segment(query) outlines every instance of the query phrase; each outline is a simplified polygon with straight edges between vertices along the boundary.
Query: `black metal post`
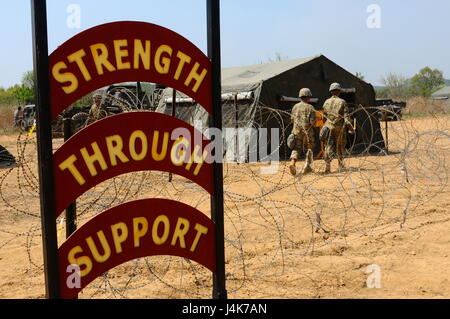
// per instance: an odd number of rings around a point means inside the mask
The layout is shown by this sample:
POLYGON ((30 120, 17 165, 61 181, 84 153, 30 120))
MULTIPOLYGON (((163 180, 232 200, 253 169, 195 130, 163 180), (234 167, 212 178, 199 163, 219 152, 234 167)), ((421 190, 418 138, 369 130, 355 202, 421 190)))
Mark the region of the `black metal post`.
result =
MULTIPOLYGON (((77 228, 76 219, 77 218, 76 211, 76 201, 75 201, 69 205, 65 211, 66 227, 66 238, 68 238, 71 234, 75 232, 77 228)), ((64 141, 67 141, 74 133, 73 125, 73 121, 71 118, 67 118, 63 120, 64 137, 64 141)), ((78 299, 77 295, 74 299, 78 299)))
MULTIPOLYGON (((76 222, 76 201, 72 202, 67 208, 65 212, 66 220, 66 238, 68 238, 72 233, 76 231, 77 227, 76 222)), ((73 134, 73 122, 71 118, 66 118, 63 123, 64 133, 64 141, 67 141, 73 134)))
MULTIPOLYGON (((176 92, 177 92, 173 87, 172 101, 172 105, 171 116, 174 117, 176 116, 176 92)), ((171 173, 169 173, 169 182, 172 182, 173 176, 173 174, 171 173)))
POLYGON ((175 117, 176 115, 176 96, 177 92, 174 88, 173 90, 172 99, 172 108, 171 112, 172 117, 175 117))
POLYGON ((44 268, 46 288, 46 297, 51 299, 60 298, 59 279, 56 221, 54 191, 52 140, 51 117, 50 91, 48 51, 46 0, 31 0, 33 44, 33 54, 36 89, 36 104, 38 164, 39 175, 41 216, 44 262, 44 268))
POLYGON ((237 92, 234 97, 235 115, 235 135, 236 133, 235 142, 235 147, 236 153, 235 151, 236 161, 237 165, 239 165, 239 130, 238 132, 239 126, 239 118, 238 107, 238 103, 237 92))
POLYGON ((137 107, 141 109, 143 108, 142 91, 141 82, 138 81, 137 84, 137 104, 136 102, 137 107))
MULTIPOLYGON (((213 299, 227 299, 227 294, 225 282, 225 258, 224 235, 224 214, 223 191, 223 173, 222 160, 213 162, 214 195, 211 198, 211 216, 216 228, 216 271, 213 277, 213 299)), ((220 42, 220 0, 207 0, 207 27, 208 49, 208 56, 211 60, 212 64, 212 97, 213 113, 210 119, 210 126, 217 128, 222 129, 221 81, 221 65, 220 42)), ((223 157, 223 151, 220 143, 216 143, 215 148, 215 154, 219 154, 223 157)))
POLYGON ((386 138, 385 145, 386 153, 388 156, 389 151, 388 148, 389 144, 388 139, 388 125, 387 112, 384 114, 386 114, 385 121, 385 140, 386 138))

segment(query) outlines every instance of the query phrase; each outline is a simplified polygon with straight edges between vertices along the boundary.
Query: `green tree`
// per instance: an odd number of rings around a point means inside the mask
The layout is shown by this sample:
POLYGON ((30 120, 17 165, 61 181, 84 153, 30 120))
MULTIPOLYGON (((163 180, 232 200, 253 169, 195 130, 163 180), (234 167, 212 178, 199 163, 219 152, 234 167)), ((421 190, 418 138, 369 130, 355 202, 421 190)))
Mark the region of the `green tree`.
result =
POLYGON ((14 87, 13 87, 6 89, 2 88, 4 87, 0 87, 0 106, 10 106, 17 105, 17 101, 14 96, 13 91, 14 87))
POLYGON ((395 99, 400 98, 404 98, 408 96, 410 92, 408 84, 408 80, 405 76, 398 74, 390 73, 385 76, 381 78, 381 82, 384 84, 385 88, 381 93, 387 97, 395 99))
POLYGON ((355 74, 356 78, 357 76, 360 80, 364 81, 365 79, 364 75, 361 74, 363 73, 357 72, 355 74))
POLYGON ((21 104, 31 104, 35 103, 35 87, 34 72, 32 71, 28 71, 23 74, 22 80, 20 86, 15 86, 13 90, 13 95, 16 100, 21 104))
POLYGON ((32 71, 28 71, 23 74, 21 84, 24 85, 29 88, 33 88, 34 89, 36 85, 35 84, 35 79, 34 72, 32 71))
POLYGON ((437 69, 432 69, 427 66, 419 71, 419 73, 414 76, 411 80, 411 89, 414 94, 423 96, 427 97, 446 84, 443 76, 443 72, 437 69))
POLYGON ((375 90, 376 96, 376 98, 388 98, 389 96, 389 89, 387 88, 379 88, 375 90))

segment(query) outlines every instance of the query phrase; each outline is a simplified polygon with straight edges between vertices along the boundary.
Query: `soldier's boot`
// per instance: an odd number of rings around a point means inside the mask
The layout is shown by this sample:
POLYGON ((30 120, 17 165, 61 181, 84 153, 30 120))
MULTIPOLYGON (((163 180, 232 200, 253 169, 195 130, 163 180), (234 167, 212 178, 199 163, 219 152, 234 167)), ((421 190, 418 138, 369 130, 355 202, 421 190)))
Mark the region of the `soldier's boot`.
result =
POLYGON ((303 174, 307 174, 311 172, 313 172, 313 170, 311 166, 313 162, 313 154, 311 150, 309 149, 306 155, 306 159, 302 172, 303 174))
POLYGON ((327 162, 326 163, 325 169, 324 173, 327 174, 331 173, 331 163, 327 162))
POLYGON ((295 159, 291 159, 290 166, 289 164, 290 173, 294 176, 295 176, 297 172, 296 171, 296 161, 295 159))

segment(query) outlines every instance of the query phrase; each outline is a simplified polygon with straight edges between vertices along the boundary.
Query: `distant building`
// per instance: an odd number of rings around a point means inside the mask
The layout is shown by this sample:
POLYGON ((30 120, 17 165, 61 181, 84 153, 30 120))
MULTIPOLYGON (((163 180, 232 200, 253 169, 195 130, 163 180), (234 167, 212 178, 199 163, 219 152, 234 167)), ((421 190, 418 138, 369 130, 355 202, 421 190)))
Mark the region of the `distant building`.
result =
POLYGON ((434 99, 442 100, 445 100, 450 98, 450 86, 447 86, 437 91, 430 96, 434 99))

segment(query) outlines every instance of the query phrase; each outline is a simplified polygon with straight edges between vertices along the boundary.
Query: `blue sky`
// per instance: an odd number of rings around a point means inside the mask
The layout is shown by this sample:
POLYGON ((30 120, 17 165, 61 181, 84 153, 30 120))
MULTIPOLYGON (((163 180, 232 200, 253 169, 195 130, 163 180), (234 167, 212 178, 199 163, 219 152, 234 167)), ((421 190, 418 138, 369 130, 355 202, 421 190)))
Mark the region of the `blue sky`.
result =
MULTIPOLYGON (((450 1, 446 0, 302 0, 221 0, 222 36, 222 67, 261 63, 275 58, 276 53, 291 59, 323 54, 352 73, 361 72, 369 83, 379 85, 381 76, 393 72, 410 77, 426 66, 443 70, 445 78, 450 78, 450 20, 448 16, 450 9, 450 1), (378 4, 381 10, 381 29, 368 29, 366 22, 370 14, 366 10, 370 4, 378 4)), ((77 33, 96 25, 112 21, 127 20, 146 21, 164 26, 184 36, 206 52, 206 0, 171 0, 165 1, 143 0, 48 0, 49 50, 53 51, 56 47, 77 33), (69 15, 66 10, 70 4, 78 4, 81 10, 81 29, 70 29, 66 22, 69 15)), ((30 0, 2 1, 0 16, 0 35, 3 42, 0 52, 0 86, 7 87, 19 82, 24 72, 32 69, 31 23, 30 0)))

